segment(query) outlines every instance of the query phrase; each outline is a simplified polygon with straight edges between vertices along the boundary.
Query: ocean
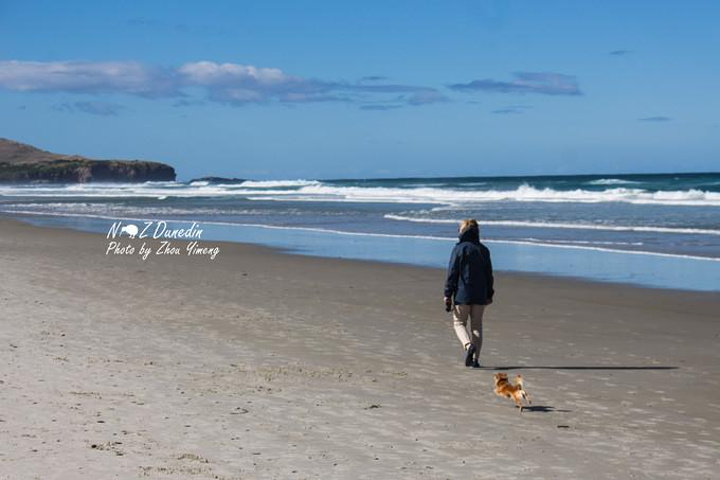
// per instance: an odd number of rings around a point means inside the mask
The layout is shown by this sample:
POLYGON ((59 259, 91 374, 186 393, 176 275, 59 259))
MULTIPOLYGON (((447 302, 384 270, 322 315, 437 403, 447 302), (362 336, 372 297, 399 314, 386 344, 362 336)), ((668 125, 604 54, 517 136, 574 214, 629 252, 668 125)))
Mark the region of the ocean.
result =
POLYGON ((34 223, 106 233, 112 221, 164 220, 179 225, 197 221, 206 232, 204 240, 225 240, 270 245, 298 253, 445 267, 460 219, 475 218, 480 222, 483 241, 491 248, 495 270, 538 273, 667 288, 720 291, 720 173, 694 173, 690 174, 664 174, 376 179, 247 181, 239 183, 187 182, 151 182, 140 184, 0 185, 0 210, 34 223))

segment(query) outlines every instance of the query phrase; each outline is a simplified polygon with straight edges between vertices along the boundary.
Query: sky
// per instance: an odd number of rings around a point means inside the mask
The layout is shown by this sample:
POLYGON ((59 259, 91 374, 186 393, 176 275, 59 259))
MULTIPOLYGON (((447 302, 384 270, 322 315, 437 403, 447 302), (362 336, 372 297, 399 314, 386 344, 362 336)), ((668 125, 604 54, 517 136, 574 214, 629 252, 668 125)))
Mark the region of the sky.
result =
POLYGON ((0 136, 56 152, 99 158, 149 159, 171 163, 182 180, 208 175, 259 179, 408 177, 720 171, 720 28, 720 1, 482 1, 478 0, 306 1, 66 1, 0 0, 0 136))

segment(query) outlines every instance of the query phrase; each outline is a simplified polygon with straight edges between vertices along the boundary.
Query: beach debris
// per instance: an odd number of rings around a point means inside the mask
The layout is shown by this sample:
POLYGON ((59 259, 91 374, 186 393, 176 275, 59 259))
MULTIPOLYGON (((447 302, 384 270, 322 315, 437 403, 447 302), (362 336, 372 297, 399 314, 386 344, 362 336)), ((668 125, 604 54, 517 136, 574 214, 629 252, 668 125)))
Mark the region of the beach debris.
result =
POLYGON ((196 461, 202 463, 209 463, 209 460, 205 458, 195 454, 190 453, 186 453, 177 457, 178 460, 183 460, 196 461))
POLYGON ((123 456, 124 452, 116 448, 123 443, 122 442, 116 441, 109 441, 101 444, 95 443, 91 444, 90 447, 92 449, 106 451, 111 451, 118 456, 123 456))
POLYGON ((234 411, 230 412, 230 414, 235 415, 244 414, 249 413, 249 410, 245 408, 241 407, 236 407, 234 411))
POLYGON ((380 404, 372 404, 370 406, 363 408, 366 410, 382 408, 380 404))

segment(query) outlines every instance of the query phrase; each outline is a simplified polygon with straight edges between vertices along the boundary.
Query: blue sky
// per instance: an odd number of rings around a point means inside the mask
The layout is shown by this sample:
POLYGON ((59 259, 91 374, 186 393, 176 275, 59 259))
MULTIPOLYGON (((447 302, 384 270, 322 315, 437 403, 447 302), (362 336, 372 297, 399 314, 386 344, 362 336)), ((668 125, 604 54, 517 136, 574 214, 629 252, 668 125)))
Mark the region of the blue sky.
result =
POLYGON ((316 178, 704 171, 717 171, 720 164, 720 97, 716 92, 720 77, 720 3, 709 1, 435 1, 409 0, 348 2, 326 1, 198 2, 144 1, 0 1, 0 135, 53 151, 102 158, 136 158, 162 160, 176 166, 181 180, 209 174, 250 178, 316 178))

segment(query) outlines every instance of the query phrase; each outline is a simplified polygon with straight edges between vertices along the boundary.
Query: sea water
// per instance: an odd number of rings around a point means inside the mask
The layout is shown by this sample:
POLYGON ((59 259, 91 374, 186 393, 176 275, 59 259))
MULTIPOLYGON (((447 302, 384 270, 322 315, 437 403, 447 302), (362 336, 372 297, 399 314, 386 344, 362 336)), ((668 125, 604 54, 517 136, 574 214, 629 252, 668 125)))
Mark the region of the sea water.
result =
POLYGON ((0 210, 47 224, 106 233, 114 220, 165 220, 170 228, 184 228, 196 221, 204 231, 203 240, 214 239, 271 245, 299 253, 444 267, 456 236, 457 222, 465 217, 479 220, 483 241, 491 248, 495 270, 529 272, 680 289, 720 291, 720 174, 686 174, 433 178, 399 179, 250 181, 230 184, 203 182, 151 182, 138 184, 0 185, 0 210))

